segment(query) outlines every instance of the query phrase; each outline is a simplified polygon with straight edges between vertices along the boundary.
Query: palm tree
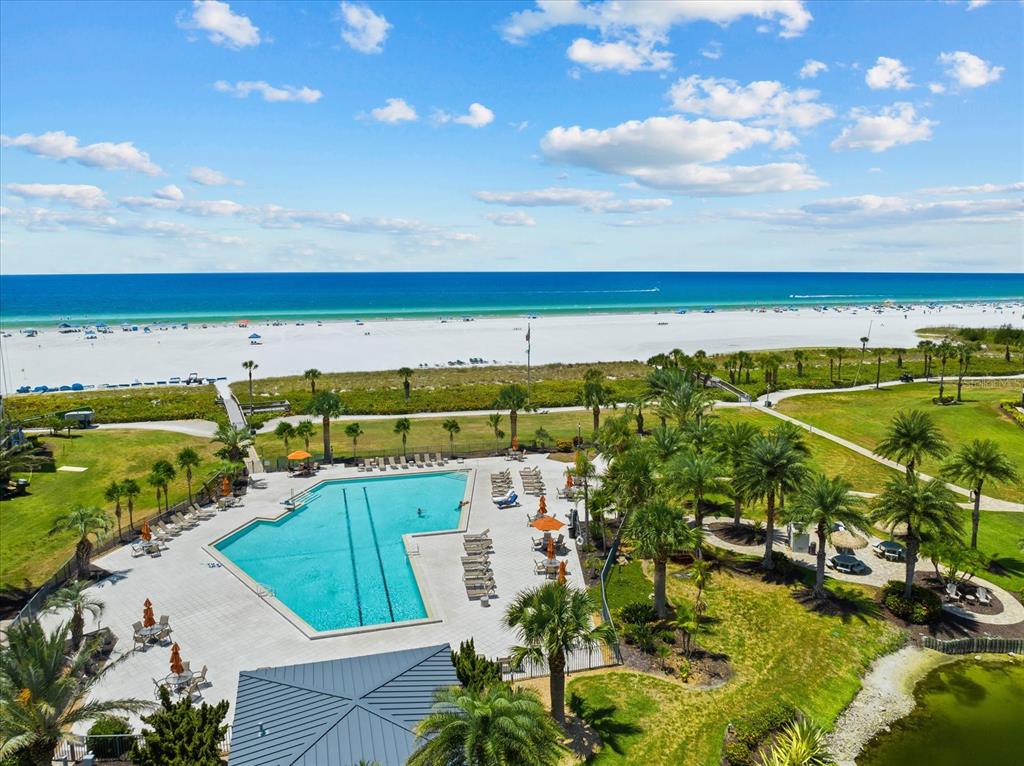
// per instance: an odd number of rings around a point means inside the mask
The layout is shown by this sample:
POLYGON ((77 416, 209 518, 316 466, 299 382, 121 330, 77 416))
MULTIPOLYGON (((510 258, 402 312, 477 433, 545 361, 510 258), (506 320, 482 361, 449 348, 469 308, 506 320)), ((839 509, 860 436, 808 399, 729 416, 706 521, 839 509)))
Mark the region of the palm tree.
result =
POLYGON ((496 440, 500 438, 500 427, 502 419, 502 415, 499 413, 491 413, 487 418, 488 425, 491 429, 496 440))
POLYGON ((121 485, 116 481, 111 481, 104 491, 104 499, 115 504, 114 513, 117 520, 118 530, 118 540, 123 541, 121 521, 122 515, 120 501, 124 494, 121 485))
POLYGON ((745 383, 750 383, 750 372, 753 360, 751 355, 745 351, 741 351, 736 354, 738 364, 737 377, 745 370, 745 383))
MULTIPOLYGON (((701 558, 697 558, 692 564, 689 571, 690 578, 697 590, 695 595, 694 608, 694 614, 698 621, 708 605, 703 601, 702 594, 711 582, 712 576, 711 563, 701 558)), ((701 533, 700 537, 702 540, 703 536, 701 533)), ((701 530, 694 530, 699 533, 701 530)))
POLYGON ((0 654, 0 760, 24 752, 32 766, 50 766, 56 748, 62 739, 73 736, 72 730, 98 718, 112 714, 143 712, 152 704, 137 699, 97 700, 92 693, 107 671, 117 664, 112 662, 98 671, 91 665, 97 642, 88 642, 66 659, 65 654, 70 627, 66 622, 47 634, 38 621, 26 620, 11 627, 7 633, 7 646, 0 654))
POLYGON ((960 534, 961 526, 954 494, 938 479, 933 479, 924 484, 915 477, 910 482, 897 478, 888 481, 882 493, 874 501, 872 520, 891 528, 898 524, 905 524, 906 564, 905 571, 904 598, 911 599, 914 573, 921 544, 926 541, 953 537, 960 534))
POLYGON ((352 422, 345 427, 344 432, 346 436, 352 440, 353 450, 353 459, 355 459, 358 439, 365 433, 358 422, 352 422))
POLYGON ((285 453, 288 453, 289 444, 289 440, 296 437, 295 427, 287 421, 283 420, 276 425, 274 432, 274 436, 282 440, 284 445, 285 453))
POLYGON ((981 440, 976 439, 960 447, 958 451, 947 460, 942 469, 942 474, 945 478, 962 483, 970 487, 973 493, 972 529, 970 547, 976 550, 980 515, 980 506, 983 484, 988 480, 1007 482, 1017 481, 1019 476, 1013 462, 1003 453, 995 442, 989 439, 981 440))
POLYGON ((684 436, 692 448, 697 454, 701 454, 712 444, 717 440, 717 434, 720 428, 712 417, 705 417, 686 424, 682 429, 684 436))
POLYGON ((861 353, 858 364, 857 370, 855 374, 854 385, 856 386, 859 380, 859 376, 863 363, 864 358, 866 354, 867 345, 870 340, 869 336, 863 336, 859 338, 861 345, 861 353))
POLYGON ((605 377, 604 373, 598 368, 590 368, 584 373, 581 394, 581 399, 584 406, 591 408, 593 416, 593 428, 596 432, 600 425, 600 415, 601 407, 608 403, 608 399, 612 392, 604 383, 605 377))
POLYGON ((52 611, 71 610, 72 616, 70 621, 71 643, 72 649, 77 651, 82 644, 84 633, 84 613, 88 612, 98 619, 102 614, 104 609, 104 603, 94 598, 91 592, 87 590, 88 582, 78 580, 70 582, 50 595, 46 600, 46 609, 52 611))
POLYGON ((711 454, 699 454, 691 450, 687 450, 673 458, 665 467, 664 476, 667 485, 672 489, 693 498, 693 508, 697 526, 701 527, 703 523, 703 505, 705 496, 710 493, 725 493, 729 491, 729 484, 720 478, 722 474, 722 467, 715 456, 711 454))
POLYGON ((842 347, 836 347, 834 351, 836 355, 838 364, 837 371, 837 376, 840 383, 842 383, 842 366, 845 349, 842 347))
POLYGON ((258 368, 259 365, 253 360, 248 360, 242 363, 242 367, 248 372, 248 383, 249 403, 251 407, 253 403, 253 371, 258 368))
POLYGON ((746 453, 752 440, 762 433, 753 424, 746 421, 737 421, 725 425, 718 433, 718 441, 717 445, 720 455, 729 466, 732 481, 729 492, 732 496, 734 504, 734 525, 739 527, 741 520, 744 498, 742 492, 738 488, 735 477, 743 457, 746 453))
POLYGON ((656 427, 650 432, 650 436, 644 443, 660 465, 667 463, 670 459, 681 452, 687 446, 682 430, 670 425, 656 427))
POLYGON ((134 532, 134 524, 133 515, 135 498, 141 493, 141 489, 135 479, 127 478, 120 483, 121 495, 126 499, 129 517, 129 523, 131 531, 134 532))
POLYGON ((454 458, 454 436, 460 432, 461 428, 456 419, 452 418, 448 418, 443 421, 442 426, 443 429, 448 432, 450 443, 450 453, 454 458))
POLYGON ((404 397, 405 401, 409 401, 411 394, 411 386, 410 379, 414 372, 413 368, 406 367, 402 367, 397 370, 397 373, 402 380, 403 384, 404 397))
POLYGON ((323 441, 324 461, 329 463, 333 462, 330 433, 330 418, 342 415, 343 407, 340 398, 332 392, 322 391, 313 395, 307 407, 306 413, 317 415, 322 418, 323 441))
POLYGON ((198 467, 202 462, 201 457, 197 450, 191 447, 185 447, 179 451, 176 457, 176 462, 179 468, 185 472, 189 502, 191 506, 193 498, 191 481, 192 483, 194 469, 198 467))
POLYGON ((943 339, 935 348, 935 354, 938 355, 940 363, 940 375, 938 399, 940 404, 942 403, 944 394, 944 380, 946 367, 948 360, 956 354, 956 350, 954 344, 947 339, 943 339))
POLYGON ((828 749, 826 732, 806 719, 788 723, 776 738, 763 762, 765 766, 832 766, 834 759, 828 749))
POLYGON ((146 477, 145 480, 146 484, 153 488, 156 494, 156 510, 157 514, 162 513, 162 505, 161 501, 162 493, 162 489, 164 482, 164 477, 155 471, 151 471, 146 477))
POLYGON ((923 373, 926 379, 930 377, 931 367, 931 358, 936 345, 932 340, 922 340, 917 344, 917 348, 922 352, 923 357, 924 371, 923 373))
POLYGON ((607 418, 595 434, 595 445, 599 453, 612 458, 616 455, 620 454, 636 444, 638 439, 632 426, 631 418, 627 413, 621 416, 607 418))
POLYGON ((979 347, 973 343, 961 343, 956 346, 957 365, 957 387, 956 402, 962 402, 962 393, 963 381, 973 357, 973 352, 979 347))
POLYGON ((0 482, 5 486, 15 472, 31 471, 41 467, 46 463, 46 458, 38 447, 27 445, 7 446, 0 448, 0 482))
POLYGON ((604 475, 602 485, 608 490, 620 512, 625 513, 644 504, 656 494, 657 486, 653 458, 649 451, 638 445, 619 455, 612 460, 604 475))
POLYGON ((221 459, 236 462, 242 461, 249 447, 252 443, 252 436, 248 428, 240 428, 227 424, 221 424, 213 435, 212 440, 224 445, 214 453, 221 459))
POLYGON ((514 442, 517 438, 518 412, 528 407, 528 398, 527 391, 521 386, 517 384, 507 384, 500 389, 496 402, 495 407, 509 410, 510 428, 510 439, 514 442))
POLYGON ((401 436, 403 451, 403 457, 406 453, 406 448, 408 435, 411 429, 411 420, 406 417, 401 417, 395 423, 393 432, 401 436))
POLYGON ((513 665, 517 666, 526 659, 539 662, 547 661, 552 715, 559 724, 564 724, 565 667, 567 654, 576 650, 593 650, 603 643, 610 645, 614 642, 614 629, 608 622, 592 627, 591 617, 596 607, 588 591, 574 588, 555 581, 519 593, 507 609, 505 617, 505 626, 516 631, 521 644, 513 648, 511 656, 513 665))
POLYGON ((882 441, 876 445, 874 452, 879 455, 905 465, 907 480, 913 482, 918 464, 926 457, 941 458, 949 451, 946 441, 930 416, 920 410, 914 410, 909 413, 901 411, 893 418, 882 441))
POLYGON ((830 478, 817 472, 809 477, 793 500, 786 514, 788 520, 815 527, 817 536, 816 575, 813 595, 819 599, 825 596, 824 587, 827 537, 837 524, 842 523, 845 527, 867 532, 871 523, 863 511, 864 501, 851 493, 852 485, 840 476, 830 478))
POLYGON ((315 432, 315 427, 312 421, 308 420, 302 420, 294 427, 294 436, 297 438, 302 438, 304 442, 305 450, 309 452, 309 442, 315 432))
POLYGON ((776 506, 776 498, 785 488, 796 486, 805 474, 804 455, 792 440, 775 433, 756 437, 752 441, 738 468, 734 481, 737 489, 746 497, 752 500, 766 499, 766 532, 765 549, 762 566, 766 570, 773 569, 772 555, 776 506))
POLYGON ((311 389, 311 396, 315 396, 316 392, 316 382, 322 375, 321 371, 315 368, 311 368, 304 371, 303 378, 309 381, 311 389))
POLYGON ((624 531, 625 538, 633 544, 636 555, 642 558, 652 560, 654 565, 654 606, 659 618, 667 617, 666 582, 667 562, 672 555, 686 548, 696 548, 694 530, 689 526, 681 513, 663 501, 653 500, 632 511, 627 520, 624 531))
POLYGON ((803 365, 806 360, 806 353, 803 349, 798 349, 793 352, 793 356, 797 372, 797 377, 803 377, 803 365))
MULTIPOLYGON (((155 485, 163 491, 165 507, 169 511, 169 495, 168 488, 170 483, 176 476, 176 472, 172 464, 168 461, 163 459, 155 462, 150 475, 156 479, 155 485)), ((158 502, 158 511, 159 509, 159 500, 158 502)))
POLYGON ((48 534, 52 535, 64 532, 74 532, 79 538, 76 544, 76 566, 79 578, 86 579, 89 573, 89 562, 94 545, 89 535, 94 535, 97 539, 111 527, 110 519, 104 510, 97 507, 88 507, 76 504, 69 513, 58 516, 48 534))
POLYGON ((418 724, 416 732, 422 743, 406 762, 406 766, 547 766, 556 766, 565 754, 559 743, 563 735, 545 711, 538 695, 529 689, 511 687, 507 684, 496 684, 482 690, 471 690, 456 686, 437 691, 433 711, 418 724))

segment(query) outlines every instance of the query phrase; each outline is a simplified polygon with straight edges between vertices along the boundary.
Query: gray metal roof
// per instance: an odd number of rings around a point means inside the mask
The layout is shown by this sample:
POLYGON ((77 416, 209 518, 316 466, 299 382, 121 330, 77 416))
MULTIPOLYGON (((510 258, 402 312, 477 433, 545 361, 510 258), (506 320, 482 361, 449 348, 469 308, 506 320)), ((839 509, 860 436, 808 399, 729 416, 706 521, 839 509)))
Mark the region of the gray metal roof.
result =
POLYGON ((416 747, 415 727, 430 711, 436 689, 459 684, 450 659, 449 644, 365 656, 240 672, 229 766, 354 766, 362 759, 385 766, 401 766, 416 747))

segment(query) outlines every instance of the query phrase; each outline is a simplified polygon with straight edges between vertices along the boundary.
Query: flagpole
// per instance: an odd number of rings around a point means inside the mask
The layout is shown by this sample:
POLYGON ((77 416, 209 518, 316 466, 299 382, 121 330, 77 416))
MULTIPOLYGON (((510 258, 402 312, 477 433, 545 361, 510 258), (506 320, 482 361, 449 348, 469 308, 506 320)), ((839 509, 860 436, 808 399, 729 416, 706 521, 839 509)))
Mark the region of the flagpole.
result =
POLYGON ((526 335, 527 345, 527 364, 528 402, 532 402, 532 391, 531 368, 531 328, 528 322, 528 330, 526 335))

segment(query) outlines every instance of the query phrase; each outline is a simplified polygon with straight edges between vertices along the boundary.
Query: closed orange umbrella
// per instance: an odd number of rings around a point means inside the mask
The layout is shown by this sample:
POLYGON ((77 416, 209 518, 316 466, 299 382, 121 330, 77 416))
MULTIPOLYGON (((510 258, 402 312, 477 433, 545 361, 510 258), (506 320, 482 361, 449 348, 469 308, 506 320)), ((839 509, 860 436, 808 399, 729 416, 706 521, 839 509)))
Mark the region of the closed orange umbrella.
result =
POLYGON ((546 498, 543 494, 540 498, 539 513, 542 515, 547 513, 546 498))
POLYGON ((171 672, 175 674, 180 674, 184 672, 184 666, 181 658, 179 645, 175 642, 172 646, 171 650, 170 667, 171 672))
POLYGON ((543 515, 531 522, 531 526, 542 531, 556 531, 561 529, 566 525, 551 515, 543 515))
POLYGON ((144 603, 143 626, 148 628, 156 624, 153 608, 151 601, 147 598, 144 603))
POLYGON ((572 474, 570 473, 571 474, 567 474, 566 483, 566 488, 568 489, 573 487, 574 486, 574 482, 572 474))
POLYGON ((221 493, 225 496, 229 494, 231 490, 231 485, 226 475, 222 479, 221 489, 221 493))
POLYGON ((512 440, 512 450, 517 452, 519 448, 519 444, 518 437, 514 437, 512 440))
POLYGON ((567 574, 566 562, 564 560, 560 562, 557 577, 557 581, 562 584, 566 584, 567 574))
POLYGON ((547 556, 548 560, 555 560, 555 542, 553 538, 549 538, 547 546, 547 556))
POLYGON ((288 460, 305 460, 311 458, 312 456, 309 452, 302 450, 296 450, 286 456, 288 460))
POLYGON ((150 541, 152 536, 148 521, 144 521, 143 525, 140 532, 141 539, 145 541, 150 541))

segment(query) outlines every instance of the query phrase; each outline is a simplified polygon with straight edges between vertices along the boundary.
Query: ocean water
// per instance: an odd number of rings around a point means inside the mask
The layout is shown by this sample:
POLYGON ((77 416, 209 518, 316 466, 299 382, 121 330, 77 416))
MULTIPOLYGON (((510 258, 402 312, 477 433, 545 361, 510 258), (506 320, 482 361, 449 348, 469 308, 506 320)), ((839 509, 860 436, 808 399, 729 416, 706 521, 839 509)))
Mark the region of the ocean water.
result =
POLYGON ((872 304, 887 300, 916 303, 1024 299, 1024 273, 999 274, 712 272, 430 272, 426 273, 294 273, 0 276, 0 320, 8 325, 57 322, 222 320, 268 318, 316 319, 606 312, 772 306, 872 304))
POLYGON ((436 473, 327 482, 314 488, 301 508, 273 522, 256 521, 214 546, 258 583, 270 587, 281 601, 316 630, 333 630, 424 618, 427 614, 402 539, 403 534, 455 529, 459 524, 467 477, 465 472, 436 473))

